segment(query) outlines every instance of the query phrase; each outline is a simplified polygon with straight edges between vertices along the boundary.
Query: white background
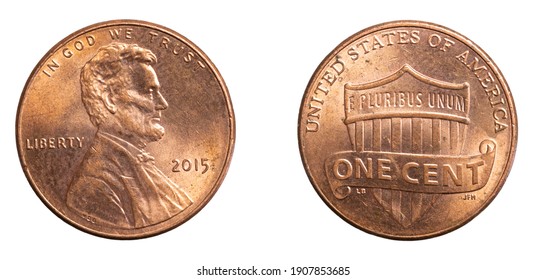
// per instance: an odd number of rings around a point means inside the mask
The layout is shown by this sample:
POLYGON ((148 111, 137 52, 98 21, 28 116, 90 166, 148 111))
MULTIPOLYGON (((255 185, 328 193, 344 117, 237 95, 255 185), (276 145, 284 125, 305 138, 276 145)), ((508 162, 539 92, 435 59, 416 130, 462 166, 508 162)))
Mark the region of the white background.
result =
MULTIPOLYGON (((205 277, 195 275, 201 266, 280 268, 289 271, 291 266, 350 266, 351 276, 323 279, 479 279, 483 277, 510 279, 546 279, 547 242, 545 236, 547 184, 544 161, 547 156, 545 141, 546 65, 545 50, 546 44, 544 7, 524 1, 514 1, 509 5, 478 1, 312 1, 305 3, 294 1, 243 2, 235 1, 146 1, 148 2, 86 1, 24 3, 20 1, 2 1, 0 79, 2 83, 1 122, 2 183, 0 190, 0 279, 252 279, 252 277, 205 277), (506 184, 491 205, 476 218, 462 228, 437 238, 413 242, 388 240, 365 233, 344 222, 323 203, 309 182, 300 160, 297 137, 297 117, 302 96, 312 73, 326 55, 347 37, 371 25, 399 19, 425 20, 446 26, 470 38, 490 55, 503 73, 511 88, 517 109, 519 125, 519 140, 515 162, 506 184), (128 241, 109 240, 84 233, 65 223, 46 208, 31 189, 19 164, 15 139, 15 118, 19 99, 25 83, 33 68, 47 51, 64 37, 81 28, 102 21, 125 18, 144 20, 166 26, 184 35, 196 44, 208 55, 224 77, 230 92, 236 116, 236 145, 230 169, 222 186, 207 206, 194 218, 172 231, 148 239, 128 241)), ((316 279, 320 277, 291 276, 287 274, 280 277, 254 277, 258 279, 316 279)))

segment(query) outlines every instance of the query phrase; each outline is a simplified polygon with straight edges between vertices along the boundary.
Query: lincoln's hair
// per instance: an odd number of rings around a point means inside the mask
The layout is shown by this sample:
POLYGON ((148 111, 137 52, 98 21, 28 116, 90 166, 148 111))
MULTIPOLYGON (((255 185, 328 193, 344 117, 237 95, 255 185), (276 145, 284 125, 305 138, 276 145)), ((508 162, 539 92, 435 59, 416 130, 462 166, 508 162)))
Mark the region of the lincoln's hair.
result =
POLYGON ((103 103, 103 99, 110 94, 117 94, 128 87, 132 81, 131 78, 131 70, 136 64, 143 63, 147 65, 154 65, 157 61, 156 56, 149 50, 134 44, 130 45, 121 43, 114 43, 101 47, 93 58, 87 62, 81 70, 80 80, 82 93, 82 101, 84 105, 92 123, 96 126, 100 125, 109 114, 103 103))

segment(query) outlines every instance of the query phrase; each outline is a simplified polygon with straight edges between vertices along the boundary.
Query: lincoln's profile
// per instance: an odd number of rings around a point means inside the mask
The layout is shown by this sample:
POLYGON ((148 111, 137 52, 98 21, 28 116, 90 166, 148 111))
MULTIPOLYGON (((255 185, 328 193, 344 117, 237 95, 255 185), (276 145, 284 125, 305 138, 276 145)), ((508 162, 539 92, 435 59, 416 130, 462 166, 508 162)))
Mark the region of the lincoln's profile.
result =
POLYGON ((160 140, 164 136, 165 128, 160 124, 161 112, 169 106, 161 93, 160 83, 153 67, 157 60, 156 56, 149 50, 138 46, 119 43, 113 43, 99 49, 96 55, 83 66, 80 79, 82 100, 91 121, 97 130, 94 140, 75 173, 67 191, 67 205, 83 216, 92 218, 99 223, 124 228, 140 228, 161 222, 182 211, 192 203, 191 198, 178 186, 157 168, 153 157, 144 151, 147 143, 160 140))

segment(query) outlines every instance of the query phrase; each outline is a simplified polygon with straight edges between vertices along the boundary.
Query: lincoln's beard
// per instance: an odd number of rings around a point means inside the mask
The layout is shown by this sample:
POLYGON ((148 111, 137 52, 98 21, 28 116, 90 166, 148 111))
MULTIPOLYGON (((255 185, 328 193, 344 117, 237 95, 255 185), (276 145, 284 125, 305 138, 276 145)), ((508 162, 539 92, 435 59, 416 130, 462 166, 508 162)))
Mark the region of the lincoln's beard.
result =
POLYGON ((136 127, 132 127, 135 129, 131 135, 127 135, 128 139, 126 139, 133 143, 139 147, 144 148, 148 143, 158 141, 164 137, 165 131, 164 127, 157 123, 153 123, 151 122, 146 125, 136 127), (129 140, 129 139, 134 139, 133 141, 129 140))
POLYGON ((116 118, 114 124, 114 125, 103 124, 99 129, 103 131, 117 136, 139 147, 144 148, 148 143, 158 141, 164 137, 165 129, 160 123, 158 118, 145 120, 146 119, 140 119, 140 121, 135 121, 135 119, 122 119, 116 118))
POLYGON ((154 123, 150 120, 150 125, 146 126, 143 135, 147 138, 148 142, 151 142, 158 141, 164 137, 165 131, 164 127, 162 126, 158 123, 154 123))

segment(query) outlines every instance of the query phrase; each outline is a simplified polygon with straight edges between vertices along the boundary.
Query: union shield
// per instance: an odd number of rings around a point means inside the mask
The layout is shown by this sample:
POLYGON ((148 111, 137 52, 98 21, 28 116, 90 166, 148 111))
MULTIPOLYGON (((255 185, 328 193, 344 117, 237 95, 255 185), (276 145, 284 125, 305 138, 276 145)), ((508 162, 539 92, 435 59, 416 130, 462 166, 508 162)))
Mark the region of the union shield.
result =
POLYGON ((371 191, 378 203, 402 226, 406 228, 422 218, 433 207, 440 194, 467 192, 480 189, 486 182, 490 173, 495 153, 495 143, 486 140, 478 147, 480 152, 475 155, 462 155, 467 129, 469 123, 470 95, 468 82, 455 83, 434 79, 419 72, 406 63, 398 70, 384 78, 361 84, 344 84, 345 122, 353 151, 342 152, 331 156, 326 163, 327 176, 333 192, 338 199, 343 199, 352 193, 353 187, 364 187, 371 191))

